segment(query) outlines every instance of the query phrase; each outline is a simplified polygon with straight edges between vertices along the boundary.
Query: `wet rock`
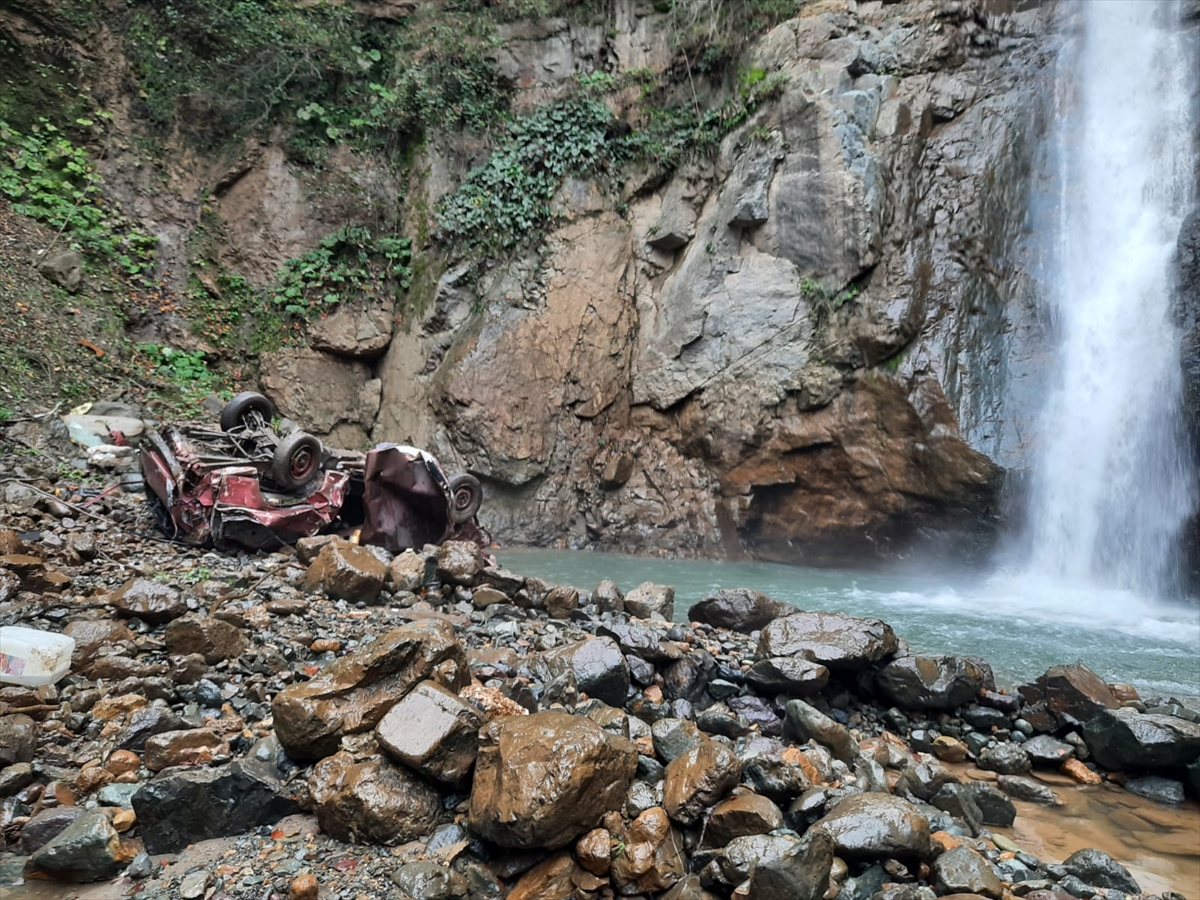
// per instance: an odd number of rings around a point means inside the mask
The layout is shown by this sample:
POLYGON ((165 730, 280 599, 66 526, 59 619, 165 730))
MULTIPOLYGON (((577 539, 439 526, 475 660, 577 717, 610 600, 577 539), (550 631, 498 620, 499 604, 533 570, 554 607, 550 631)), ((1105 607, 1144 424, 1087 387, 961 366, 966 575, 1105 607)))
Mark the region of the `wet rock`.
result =
POLYGON ((1184 784, 1176 780, 1153 775, 1127 779, 1124 786, 1129 792, 1146 798, 1163 805, 1177 805, 1182 803, 1185 798, 1184 784))
POLYGON ((433 682, 426 681, 419 684, 387 712, 376 727, 375 733, 381 747, 392 757, 434 780, 451 784, 459 783, 469 775, 478 751, 478 732, 484 720, 475 709, 450 691, 433 682))
POLYGON ((447 541, 438 547, 437 558, 437 573, 440 580, 451 584, 467 586, 474 585, 483 569, 483 563, 478 546, 470 541, 447 541))
POLYGON ((659 892, 669 887, 681 879, 686 870, 682 836, 671 824, 665 811, 660 807, 651 807, 638 815, 627 830, 623 849, 611 863, 612 880, 622 894, 659 892))
POLYGON ((637 754, 630 740, 608 733, 590 719, 554 710, 523 717, 510 717, 490 722, 480 733, 481 742, 468 813, 471 830, 504 847, 558 849, 597 825, 603 813, 621 807, 637 767, 637 754))
POLYGON ((582 641, 544 653, 541 658, 546 667, 546 682, 570 669, 579 690, 614 707, 621 707, 625 704, 630 682, 629 668, 619 646, 612 638, 600 637, 582 641))
POLYGON ((797 748, 788 748, 775 753, 757 753, 743 760, 743 776, 747 784, 754 790, 780 804, 787 803, 811 787, 811 782, 803 764, 803 757, 797 748))
POLYGON ((85 809, 75 806, 61 806, 42 810, 33 816, 22 828, 20 846, 23 853, 32 854, 55 838, 84 813, 85 809))
POLYGON ((991 864, 979 854, 965 846, 959 846, 940 855, 933 864, 933 871, 940 887, 944 892, 952 894, 970 894, 1000 900, 1004 893, 1003 883, 991 864))
POLYGON ((743 895, 747 900, 822 900, 828 890, 835 849, 833 840, 825 833, 815 832, 806 835, 783 853, 762 859, 752 870, 748 887, 743 895))
POLYGON ((781 856, 796 847, 800 840, 792 834, 782 834, 744 836, 731 840, 701 873, 702 882, 714 887, 719 886, 727 891, 746 882, 756 867, 781 856))
POLYGON ((7 766, 17 763, 28 763, 33 760, 36 747, 36 739, 35 722, 28 716, 21 713, 0 717, 0 766, 7 766))
POLYGON ((575 861, 569 853, 560 852, 552 855, 526 872, 520 877, 507 895, 507 900, 560 900, 577 896, 576 882, 581 874, 587 874, 575 861))
POLYGON ((432 860, 423 860, 405 864, 392 874, 391 879, 401 891, 402 895, 418 900, 457 900, 467 895, 467 881, 461 874, 439 862, 432 860))
POLYGON ((929 820, 912 804, 898 797, 877 793, 867 793, 848 797, 838 802, 828 814, 814 825, 811 830, 828 834, 833 840, 839 855, 851 859, 884 859, 893 857, 908 861, 929 859, 931 852, 929 820))
POLYGON ((337 659, 310 681, 289 686, 275 695, 272 705, 276 734, 289 757, 299 760, 319 759, 336 751, 342 736, 374 729, 386 712, 416 684, 431 677, 435 671, 447 673, 450 688, 458 689, 470 678, 466 657, 449 624, 427 619, 392 630, 367 646, 337 659))
POLYGON ((339 539, 330 542, 323 547, 310 565, 305 578, 304 589, 307 594, 321 589, 331 598, 345 600, 352 603, 363 602, 375 602, 387 576, 387 569, 383 562, 367 547, 356 545, 339 539))
POLYGON ((931 751, 935 757, 944 762, 958 763, 962 762, 967 758, 969 751, 967 746, 963 742, 945 735, 939 735, 932 743, 931 751))
POLYGON ((1086 884, 1095 887, 1113 889, 1126 894, 1141 894, 1141 889, 1127 869, 1107 854, 1097 849, 1081 849, 1063 861, 1062 866, 1070 874, 1078 878, 1086 884))
POLYGON ((610 637, 617 641, 623 652, 653 662, 669 662, 680 658, 683 654, 678 648, 661 640, 666 631, 635 621, 609 621, 597 630, 598 634, 610 637))
POLYGON ((612 612, 623 613, 625 609, 624 604, 624 596, 616 584, 608 579, 601 581, 592 593, 591 600, 598 608, 601 613, 612 612))
POLYGON ((388 565, 387 581, 392 590, 400 591, 417 592, 423 585, 425 578, 425 558, 409 549, 396 555, 388 565))
POLYGON ((1029 756, 1034 765, 1051 766, 1057 768, 1064 762, 1074 756, 1074 748, 1069 744, 1057 740, 1049 735, 1038 735, 1026 741, 1021 745, 1023 749, 1029 756))
POLYGON ((151 705, 135 710, 126 726, 113 737, 116 749, 140 752, 144 750, 147 741, 151 736, 167 732, 183 730, 187 727, 184 721, 167 707, 162 705, 151 705))
POLYGON ((575 588, 567 586, 556 586, 547 593, 545 600, 545 607, 550 619, 567 619, 573 611, 579 609, 579 592, 575 588))
POLYGON ((165 624, 186 614, 188 610, 185 600, 177 588, 144 578, 132 578, 105 599, 116 609, 118 615, 127 618, 137 618, 149 623, 157 625, 165 624))
POLYGON ((1200 725, 1175 716, 1138 713, 1134 708, 1128 708, 1102 710, 1084 726, 1084 737, 1093 757, 1099 764, 1111 769, 1147 769, 1187 765, 1200 756, 1200 725))
POLYGON ((655 754, 665 763, 669 763, 702 743, 705 739, 696 724, 689 720, 670 717, 656 720, 650 727, 655 754))
POLYGON ((221 619, 193 614, 188 614, 170 623, 164 633, 164 640, 170 653, 179 656, 198 654, 210 665, 226 659, 236 658, 248 649, 249 643, 242 630, 221 619))
POLYGON ((671 818, 686 826, 697 822, 704 811, 726 796, 740 782, 742 765, 732 750, 705 737, 700 744, 690 749, 670 763, 666 769, 663 791, 663 804, 671 818))
POLYGON ((756 661, 745 674, 745 680, 763 692, 771 694, 780 693, 803 697, 817 693, 827 685, 829 680, 829 671, 826 666, 811 662, 801 657, 776 657, 756 661))
POLYGON ((125 641, 133 641, 134 634, 122 623, 108 619, 77 619, 70 622, 63 630, 63 634, 75 640, 75 647, 72 656, 72 669, 76 671, 86 673, 97 653, 101 648, 125 641))
POLYGON ((997 781, 999 788, 1007 794, 1020 800, 1045 805, 1052 805, 1058 801, 1053 792, 1048 786, 1029 778, 1018 775, 1007 775, 1003 774, 998 776, 997 781))
POLYGON ((1030 757, 1020 745, 1011 743, 999 743, 994 746, 986 749, 979 753, 977 763, 981 769, 989 770, 1008 775, 1021 775, 1029 772, 1032 768, 1030 757))
POLYGON ((0 798, 11 796, 32 783, 34 776, 32 764, 25 762, 21 762, 0 768, 0 798))
POLYGON ((100 810, 88 810, 68 825, 64 830, 31 855, 30 863, 37 869, 61 881, 76 882, 93 882, 107 879, 115 875, 133 856, 122 848, 119 835, 110 822, 107 814, 100 810))
POLYGON ((146 740, 144 762, 147 768, 155 772, 174 766, 193 766, 206 765, 216 760, 227 758, 229 754, 228 746, 223 738, 209 728, 165 732, 151 736, 146 740))
POLYGON ((318 762, 309 774, 309 788, 314 810, 322 830, 340 840, 400 843, 425 836, 438 824, 441 808, 437 792, 412 772, 377 755, 361 761, 344 750, 318 762))
POLYGON ((853 617, 839 613, 815 612, 798 612, 774 620, 763 628, 757 651, 757 658, 797 656, 822 664, 834 670, 856 670, 884 660, 895 654, 898 645, 896 637, 890 626, 877 619, 853 617))
POLYGON ((971 782, 964 786, 980 810, 984 824, 1005 827, 1010 827, 1015 819, 1017 810, 1011 800, 1003 793, 992 785, 982 782, 971 782))
POLYGON ((788 701, 785 707, 784 732, 800 742, 815 740, 824 746, 828 747, 835 757, 849 764, 859 757, 859 749, 848 729, 803 701, 798 699, 788 701))
POLYGON ((273 824, 283 817, 299 811, 295 800, 283 790, 273 767, 251 758, 244 758, 220 767, 206 768, 176 768, 163 771, 133 795, 132 804, 146 848, 151 853, 174 853, 199 840, 238 834, 261 825, 273 824))
POLYGON ((689 620, 745 633, 760 630, 773 620, 796 610, 791 605, 774 599, 756 590, 744 589, 729 589, 718 591, 695 604, 688 611, 689 620))
POLYGON ((631 616, 646 619, 656 614, 669 621, 674 617, 674 587, 645 582, 626 594, 624 598, 625 611, 631 616))
POLYGON ((715 660, 705 650, 695 650, 661 669, 663 695, 670 701, 685 700, 696 708, 702 708, 712 703, 712 699, 707 691, 707 687, 716 670, 715 660))
POLYGON ((962 784, 946 784, 933 796, 930 802, 932 806, 936 807, 965 822, 973 835, 977 835, 984 823, 982 813, 971 794, 962 784))
POLYGON ((1028 703, 1042 702, 1053 713, 1060 717, 1064 715, 1080 723, 1086 722, 1105 709, 1115 709, 1121 705, 1105 681, 1081 663, 1051 667, 1031 685, 1024 686, 1019 690, 1028 703))
POLYGON ((905 709, 953 710, 973 699, 985 683, 986 674, 974 660, 956 656, 917 656, 895 659, 878 671, 877 682, 884 695, 892 702, 905 709))
POLYGON ((583 868, 595 875, 603 877, 607 875, 611 866, 612 834, 605 828, 597 828, 585 834, 575 844, 575 857, 583 868))
POLYGON ((1080 784, 1092 785, 1101 783, 1101 776, 1078 759, 1072 759, 1065 760, 1061 767, 1062 773, 1070 777, 1080 784))
POLYGON ((733 795, 716 804, 710 812, 704 834, 705 846, 723 847, 736 837, 767 833, 784 826, 783 812, 770 799, 748 790, 737 788, 733 795))

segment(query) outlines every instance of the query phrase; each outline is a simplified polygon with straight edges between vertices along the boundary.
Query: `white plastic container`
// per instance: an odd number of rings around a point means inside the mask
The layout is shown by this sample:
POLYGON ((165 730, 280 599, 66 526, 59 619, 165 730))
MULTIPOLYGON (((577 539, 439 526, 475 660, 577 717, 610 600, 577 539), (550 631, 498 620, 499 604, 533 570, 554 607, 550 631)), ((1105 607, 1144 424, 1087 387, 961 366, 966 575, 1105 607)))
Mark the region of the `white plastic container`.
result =
POLYGON ((55 683, 69 671, 75 643, 73 638, 59 634, 18 626, 0 627, 0 682, 33 687, 55 683))

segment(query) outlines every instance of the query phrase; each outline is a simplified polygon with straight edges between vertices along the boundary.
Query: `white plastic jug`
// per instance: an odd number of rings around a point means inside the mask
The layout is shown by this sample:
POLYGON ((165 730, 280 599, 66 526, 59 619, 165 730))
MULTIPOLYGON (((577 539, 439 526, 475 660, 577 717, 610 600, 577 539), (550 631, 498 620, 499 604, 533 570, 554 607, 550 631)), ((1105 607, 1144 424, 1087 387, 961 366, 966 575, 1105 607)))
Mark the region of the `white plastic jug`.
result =
POLYGON ((72 637, 20 626, 0 627, 0 682, 33 687, 55 683, 69 671, 75 643, 72 637))

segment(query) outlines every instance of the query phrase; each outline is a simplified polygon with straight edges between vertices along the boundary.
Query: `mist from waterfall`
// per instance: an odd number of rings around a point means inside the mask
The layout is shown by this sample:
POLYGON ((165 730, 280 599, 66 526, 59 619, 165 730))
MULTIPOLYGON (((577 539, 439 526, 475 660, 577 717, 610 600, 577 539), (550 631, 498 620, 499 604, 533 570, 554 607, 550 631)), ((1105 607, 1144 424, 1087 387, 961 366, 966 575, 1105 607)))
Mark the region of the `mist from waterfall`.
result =
POLYGON ((1060 346, 1054 359, 1061 368, 1039 424, 1030 506, 1031 574, 1163 596, 1177 590, 1176 541, 1193 506, 1196 487, 1182 431, 1179 335, 1171 317, 1173 252, 1178 231, 1194 197, 1188 80, 1197 76, 1179 25, 1179 3, 1171 0, 1084 0, 1067 11, 1080 30, 1064 49, 1056 103, 1057 233, 1051 256, 1048 300, 1060 346))

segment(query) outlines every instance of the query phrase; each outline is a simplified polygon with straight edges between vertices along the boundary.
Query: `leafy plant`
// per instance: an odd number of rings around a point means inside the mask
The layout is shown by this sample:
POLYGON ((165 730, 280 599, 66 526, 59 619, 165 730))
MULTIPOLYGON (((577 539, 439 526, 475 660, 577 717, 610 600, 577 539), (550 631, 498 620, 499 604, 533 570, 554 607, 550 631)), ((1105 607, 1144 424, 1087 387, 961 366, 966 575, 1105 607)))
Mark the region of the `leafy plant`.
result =
POLYGON ((322 240, 317 248, 288 262, 280 273, 272 301, 288 313, 303 317, 323 312, 335 305, 355 297, 399 296, 410 286, 411 276, 411 239, 392 237, 373 238, 368 228, 348 225, 322 240))
POLYGON ((0 424, 7 423, 13 416, 13 410, 6 406, 0 404, 0 424))
POLYGON ((204 351, 184 351, 163 345, 148 343, 136 345, 135 349, 147 359, 150 365, 154 365, 156 374, 183 385, 206 385, 214 381, 215 375, 208 369, 204 351))

